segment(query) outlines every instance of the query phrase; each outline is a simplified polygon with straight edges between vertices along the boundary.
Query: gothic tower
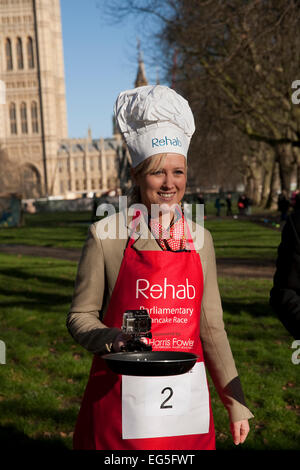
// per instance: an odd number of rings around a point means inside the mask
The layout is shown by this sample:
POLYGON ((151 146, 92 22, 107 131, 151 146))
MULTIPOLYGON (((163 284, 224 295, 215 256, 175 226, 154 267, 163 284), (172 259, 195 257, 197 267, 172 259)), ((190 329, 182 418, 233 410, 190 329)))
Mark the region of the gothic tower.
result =
POLYGON ((140 46, 140 40, 138 40, 138 46, 137 44, 138 52, 138 69, 136 78, 135 83, 135 87, 145 86, 148 85, 148 82, 146 77, 144 61, 143 60, 143 55, 140 46))
POLYGON ((20 176, 18 189, 22 193, 24 198, 44 196, 58 193, 56 173, 57 169, 57 152, 60 140, 67 137, 67 123, 62 38, 60 6, 59 0, 0 0, 0 49, 0 79, 6 83, 6 101, 4 105, 0 104, 2 120, 0 127, 0 142, 6 149, 16 171, 20 176))

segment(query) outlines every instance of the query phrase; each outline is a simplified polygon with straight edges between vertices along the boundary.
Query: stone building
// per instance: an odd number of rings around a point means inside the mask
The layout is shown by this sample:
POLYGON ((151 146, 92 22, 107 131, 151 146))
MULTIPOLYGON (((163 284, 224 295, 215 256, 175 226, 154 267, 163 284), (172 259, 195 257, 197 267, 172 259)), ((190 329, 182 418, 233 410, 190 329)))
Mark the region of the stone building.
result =
MULTIPOLYGON (((127 190, 130 183, 129 173, 130 161, 130 157, 127 149, 117 128, 114 118, 113 119, 113 136, 110 138, 93 139, 89 129, 87 138, 81 139, 62 139, 59 146, 56 173, 56 178, 59 182, 59 194, 69 194, 96 193, 101 194, 113 192, 120 194, 127 190)), ((138 66, 136 79, 134 85, 136 87, 148 85, 148 83, 145 72, 145 68, 139 41, 138 42, 138 66)))
POLYGON ((67 137, 67 124, 64 71, 60 9, 59 0, 0 0, 0 78, 6 83, 6 104, 2 105, 2 120, 0 140, 7 152, 18 180, 19 188, 25 197, 36 197, 48 194, 56 194, 60 191, 58 183, 54 178, 57 156, 58 141, 67 137))
MULTIPOLYGON (((5 149, 12 166, 15 178, 13 191, 21 192, 24 198, 34 198, 44 196, 71 198, 90 192, 103 193, 113 190, 119 192, 126 188, 126 181, 128 174, 128 153, 114 124, 113 137, 104 139, 93 139, 90 130, 87 137, 82 139, 68 139, 61 20, 59 0, 0 0, 0 78, 6 85, 6 104, 0 104, 0 146, 5 149)), ((135 86, 141 86, 147 84, 142 56, 139 50, 138 71, 135 86)))
POLYGON ((111 138, 92 139, 90 130, 87 138, 79 139, 62 139, 58 148, 57 163, 55 171, 55 178, 59 185, 58 189, 59 195, 78 195, 91 192, 103 194, 112 191, 120 191, 119 171, 120 161, 122 159, 123 147, 121 137, 118 133, 111 138))

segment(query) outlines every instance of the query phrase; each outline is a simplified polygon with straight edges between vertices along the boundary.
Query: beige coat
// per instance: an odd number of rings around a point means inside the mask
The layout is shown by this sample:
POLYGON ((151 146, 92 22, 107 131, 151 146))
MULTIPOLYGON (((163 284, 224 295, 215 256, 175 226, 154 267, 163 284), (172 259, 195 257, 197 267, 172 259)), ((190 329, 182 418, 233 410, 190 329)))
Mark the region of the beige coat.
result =
MULTIPOLYGON (((90 352, 101 354, 110 351, 115 338, 120 331, 116 328, 109 328, 105 326, 105 315, 115 284, 128 238, 118 238, 119 228, 123 229, 130 225, 131 217, 126 221, 124 214, 120 214, 121 223, 117 214, 101 220, 91 225, 82 252, 78 267, 73 297, 67 320, 67 328, 74 339, 90 352), (108 222, 116 224, 116 239, 104 238, 100 231, 105 231, 108 222)), ((200 333, 206 366, 222 401, 228 412, 232 422, 253 417, 252 412, 246 407, 240 382, 224 326, 222 308, 217 280, 215 254, 211 234, 204 228, 204 242, 202 247, 196 248, 202 263, 204 279, 204 287, 201 311, 201 318, 200 333)), ((148 226, 144 221, 139 227, 137 238, 133 245, 136 250, 162 250, 149 230, 148 226)))

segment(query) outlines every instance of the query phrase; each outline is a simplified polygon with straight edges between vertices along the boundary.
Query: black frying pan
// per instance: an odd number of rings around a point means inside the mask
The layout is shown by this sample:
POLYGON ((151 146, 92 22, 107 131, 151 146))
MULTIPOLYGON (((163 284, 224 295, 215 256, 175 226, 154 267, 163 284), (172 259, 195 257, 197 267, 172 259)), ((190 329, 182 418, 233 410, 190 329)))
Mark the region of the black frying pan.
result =
POLYGON ((140 352, 125 352, 113 353, 102 356, 111 370, 118 374, 140 376, 160 376, 179 375, 188 372, 193 367, 197 360, 198 356, 191 353, 171 351, 142 351, 140 352))

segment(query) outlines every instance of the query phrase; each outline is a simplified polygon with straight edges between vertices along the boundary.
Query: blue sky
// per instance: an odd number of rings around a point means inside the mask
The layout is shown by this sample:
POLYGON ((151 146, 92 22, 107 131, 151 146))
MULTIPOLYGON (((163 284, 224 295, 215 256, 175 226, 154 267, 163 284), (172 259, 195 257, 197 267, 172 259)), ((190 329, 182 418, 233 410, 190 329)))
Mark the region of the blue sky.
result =
POLYGON ((89 125, 95 138, 112 136, 112 124, 113 106, 119 92, 123 90, 133 88, 137 70, 137 34, 140 38, 146 67, 146 73, 149 83, 155 83, 156 71, 147 66, 147 54, 146 45, 141 36, 137 31, 138 21, 129 18, 120 25, 105 24, 98 0, 61 0, 61 10, 67 107, 68 129, 69 137, 86 137, 89 125))

